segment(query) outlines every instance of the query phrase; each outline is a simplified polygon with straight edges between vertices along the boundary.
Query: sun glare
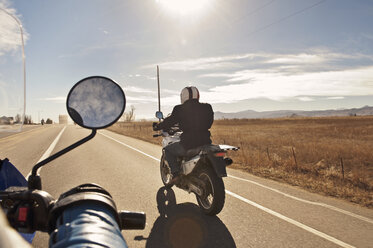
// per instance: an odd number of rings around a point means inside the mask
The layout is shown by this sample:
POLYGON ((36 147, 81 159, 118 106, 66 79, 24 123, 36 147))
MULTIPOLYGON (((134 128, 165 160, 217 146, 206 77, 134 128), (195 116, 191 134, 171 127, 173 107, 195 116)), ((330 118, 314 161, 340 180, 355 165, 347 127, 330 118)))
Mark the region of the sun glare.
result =
POLYGON ((194 15, 201 12, 201 11, 205 10, 210 0, 156 0, 156 2, 160 4, 164 9, 172 14, 185 15, 194 15))

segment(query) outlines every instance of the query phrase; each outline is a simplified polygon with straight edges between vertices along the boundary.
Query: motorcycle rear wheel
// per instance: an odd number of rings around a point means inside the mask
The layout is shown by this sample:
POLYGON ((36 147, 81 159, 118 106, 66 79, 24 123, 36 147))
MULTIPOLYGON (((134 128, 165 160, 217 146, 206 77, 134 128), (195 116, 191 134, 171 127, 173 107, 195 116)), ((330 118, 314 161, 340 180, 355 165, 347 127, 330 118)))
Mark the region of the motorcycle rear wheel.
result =
POLYGON ((200 170, 198 174, 198 178, 202 180, 204 183, 203 191, 203 195, 201 196, 196 195, 197 202, 202 210, 205 214, 213 216, 219 214, 222 209, 224 205, 225 199, 225 189, 224 184, 222 178, 218 177, 215 172, 211 167, 207 166, 200 170))
POLYGON ((167 186, 168 186, 170 181, 171 181, 172 177, 171 170, 167 162, 166 160, 165 162, 165 157, 166 156, 162 155, 160 163, 160 169, 161 179, 164 185, 167 186))

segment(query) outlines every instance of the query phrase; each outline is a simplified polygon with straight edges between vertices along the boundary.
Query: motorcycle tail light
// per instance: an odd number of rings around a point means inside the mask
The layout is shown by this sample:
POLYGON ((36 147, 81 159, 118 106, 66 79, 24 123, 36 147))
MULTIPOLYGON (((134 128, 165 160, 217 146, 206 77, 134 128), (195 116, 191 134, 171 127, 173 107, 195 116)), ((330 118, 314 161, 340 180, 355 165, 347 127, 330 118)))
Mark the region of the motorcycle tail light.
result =
POLYGON ((219 157, 224 157, 226 153, 227 152, 219 152, 214 154, 216 155, 214 156, 219 157))

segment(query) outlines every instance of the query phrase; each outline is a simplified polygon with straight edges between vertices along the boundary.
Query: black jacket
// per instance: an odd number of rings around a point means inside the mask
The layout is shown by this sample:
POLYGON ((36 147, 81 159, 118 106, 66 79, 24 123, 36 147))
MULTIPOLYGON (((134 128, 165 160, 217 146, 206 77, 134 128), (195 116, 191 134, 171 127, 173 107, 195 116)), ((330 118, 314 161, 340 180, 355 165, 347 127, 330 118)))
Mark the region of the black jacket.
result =
POLYGON ((183 104, 175 106, 170 116, 164 119, 165 120, 158 125, 158 129, 167 129, 178 123, 180 128, 183 132, 181 136, 181 144, 186 150, 190 149, 195 148, 202 145, 211 144, 210 134, 209 129, 211 128, 214 118, 214 114, 211 105, 206 103, 200 103, 198 100, 192 99, 187 101, 183 104))

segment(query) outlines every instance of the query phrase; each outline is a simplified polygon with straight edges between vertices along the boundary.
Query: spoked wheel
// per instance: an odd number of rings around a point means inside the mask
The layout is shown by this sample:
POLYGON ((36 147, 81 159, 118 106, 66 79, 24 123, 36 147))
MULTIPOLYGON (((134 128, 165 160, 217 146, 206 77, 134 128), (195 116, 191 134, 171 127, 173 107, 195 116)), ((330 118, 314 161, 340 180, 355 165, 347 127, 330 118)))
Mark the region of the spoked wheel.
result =
POLYGON ((162 181, 165 186, 169 186, 169 182, 171 181, 172 177, 171 170, 166 160, 164 155, 162 155, 160 165, 160 172, 162 181))
POLYGON ((196 195, 197 201, 200 207, 205 214, 210 215, 215 215, 219 213, 222 209, 224 205, 225 199, 225 191, 224 184, 222 178, 218 177, 214 171, 209 167, 207 166, 201 170, 198 175, 199 179, 203 180, 203 192, 202 196, 196 195))

